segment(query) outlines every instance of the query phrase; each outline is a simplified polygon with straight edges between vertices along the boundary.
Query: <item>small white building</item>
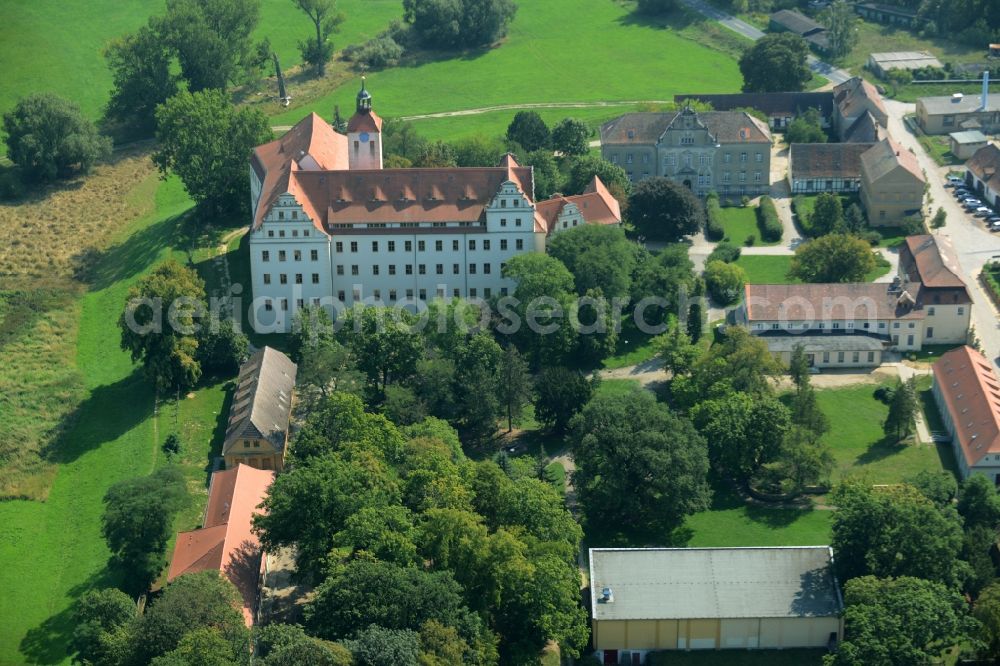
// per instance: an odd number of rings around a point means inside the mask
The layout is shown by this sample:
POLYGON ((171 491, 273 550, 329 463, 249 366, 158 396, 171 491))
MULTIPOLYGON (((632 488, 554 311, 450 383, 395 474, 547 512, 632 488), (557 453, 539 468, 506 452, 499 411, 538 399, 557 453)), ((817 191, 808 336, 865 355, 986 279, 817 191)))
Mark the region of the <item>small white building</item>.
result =
POLYGON ((929 53, 920 51, 907 51, 903 52, 870 53, 867 63, 867 67, 882 79, 886 78, 889 72, 895 70, 915 70, 929 67, 942 68, 942 63, 934 56, 929 53))
POLYGON ((794 547, 696 548, 593 548, 589 550, 592 627, 592 643, 602 664, 640 664, 649 651, 827 647, 832 642, 839 642, 843 634, 843 604, 833 569, 833 550, 828 546, 794 547))
POLYGON ((991 364, 981 353, 966 345, 946 352, 933 366, 933 378, 932 391, 942 419, 951 438, 956 461, 963 480, 974 473, 982 474, 1000 486, 1000 382, 991 364))
POLYGON ((969 159, 981 148, 985 147, 989 142, 988 137, 978 130, 967 130, 963 131, 955 132, 949 134, 949 149, 958 159, 965 160, 969 159))

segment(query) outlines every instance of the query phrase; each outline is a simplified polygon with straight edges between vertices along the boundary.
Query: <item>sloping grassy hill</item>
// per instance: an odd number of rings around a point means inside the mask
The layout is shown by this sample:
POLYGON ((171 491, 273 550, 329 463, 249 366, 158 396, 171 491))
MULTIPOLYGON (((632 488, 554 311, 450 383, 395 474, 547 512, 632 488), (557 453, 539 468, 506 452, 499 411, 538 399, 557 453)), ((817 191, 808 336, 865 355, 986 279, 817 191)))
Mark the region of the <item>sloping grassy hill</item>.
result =
MULTIPOLYGON (((4 75, 0 80, 0 113, 7 111, 18 99, 32 92, 51 91, 77 102, 88 116, 95 118, 99 115, 111 86, 111 78, 101 53, 107 42, 144 24, 149 16, 164 12, 164 0, 90 0, 86 2, 59 2, 55 0, 34 0, 30 2, 4 0, 0 5, 4 20, 0 24, 0 62, 4 62, 4 75)), ((310 34, 311 24, 308 18, 294 7, 292 0, 261 0, 261 18, 256 37, 269 39, 285 68, 302 62, 296 43, 310 34)), ((338 48, 367 39, 384 29, 392 19, 402 16, 402 0, 339 0, 338 5, 347 18, 333 41, 338 48)))

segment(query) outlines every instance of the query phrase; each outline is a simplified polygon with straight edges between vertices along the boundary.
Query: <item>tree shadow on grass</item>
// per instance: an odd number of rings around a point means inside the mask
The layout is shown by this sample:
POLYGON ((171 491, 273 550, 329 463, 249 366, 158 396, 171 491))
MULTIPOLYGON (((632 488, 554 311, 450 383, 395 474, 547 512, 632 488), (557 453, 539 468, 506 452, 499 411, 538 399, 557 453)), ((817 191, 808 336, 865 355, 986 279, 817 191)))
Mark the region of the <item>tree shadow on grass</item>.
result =
POLYGON ((118 582, 115 575, 109 569, 104 568, 81 583, 74 586, 67 592, 71 602, 67 607, 46 619, 38 625, 28 630, 18 646, 26 662, 32 664, 62 664, 68 656, 69 644, 75 627, 74 616, 75 606, 78 599, 89 590, 116 586, 118 582))
POLYGON ((872 464, 891 457, 906 450, 908 445, 904 442, 894 442, 890 437, 883 437, 875 442, 871 443, 865 452, 856 457, 854 463, 857 467, 872 464))
POLYGON ((95 388, 86 399, 64 418, 58 430, 62 434, 43 450, 43 455, 53 463, 70 463, 85 453, 106 443, 115 440, 136 427, 152 415, 154 393, 152 387, 137 368, 128 376, 114 383, 95 388))
POLYGON ((712 21, 698 12, 684 8, 679 8, 662 15, 650 16, 636 11, 632 11, 619 17, 616 22, 624 26, 639 26, 657 29, 670 29, 681 30, 688 26, 710 22, 712 21))
POLYGON ((165 247, 178 246, 177 234, 190 227, 190 221, 194 213, 190 210, 180 214, 165 218, 139 230, 103 252, 98 252, 91 248, 85 249, 73 257, 74 271, 78 278, 90 284, 93 290, 102 290, 138 274, 153 264, 165 247))

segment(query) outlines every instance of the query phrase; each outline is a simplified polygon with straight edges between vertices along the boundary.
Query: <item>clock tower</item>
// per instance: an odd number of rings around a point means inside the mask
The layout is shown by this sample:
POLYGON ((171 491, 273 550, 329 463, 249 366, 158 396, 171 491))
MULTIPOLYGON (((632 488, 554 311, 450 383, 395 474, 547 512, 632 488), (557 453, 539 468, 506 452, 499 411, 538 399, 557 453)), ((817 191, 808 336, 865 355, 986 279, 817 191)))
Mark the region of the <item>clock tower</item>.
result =
POLYGON ((372 109, 372 96, 366 89, 365 77, 362 77, 362 86, 356 97, 356 112, 350 119, 347 126, 348 147, 349 155, 349 166, 350 170, 367 169, 381 169, 383 165, 381 139, 382 120, 372 109))

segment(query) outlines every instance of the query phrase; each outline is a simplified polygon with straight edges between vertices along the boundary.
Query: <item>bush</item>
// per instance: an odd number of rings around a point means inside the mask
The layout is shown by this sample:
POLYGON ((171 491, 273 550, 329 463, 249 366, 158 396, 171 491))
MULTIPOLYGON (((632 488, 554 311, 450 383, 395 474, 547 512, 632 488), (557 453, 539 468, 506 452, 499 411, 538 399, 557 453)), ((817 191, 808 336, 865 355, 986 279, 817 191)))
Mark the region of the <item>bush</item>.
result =
POLYGON ((725 235, 725 229, 722 220, 722 214, 718 196, 715 192, 711 192, 706 198, 705 203, 707 220, 706 224, 705 233, 707 239, 713 241, 719 241, 723 239, 725 235))
POLYGON ((907 235, 917 235, 926 233, 923 217, 921 213, 916 213, 905 218, 899 228, 907 235))
POLYGON ((705 279, 708 290, 715 302, 721 305, 729 305, 739 301, 746 281, 746 275, 742 268, 734 264, 729 264, 719 261, 714 261, 707 264, 705 272, 705 279))
POLYGON ((783 228, 774 203, 771 197, 765 195, 761 197, 760 203, 757 209, 758 222, 763 240, 770 242, 776 242, 781 240, 783 233, 783 228))
POLYGON ((744 246, 751 247, 755 245, 756 239, 755 235, 751 234, 746 237, 744 241, 744 246))
POLYGON ((348 60, 363 64, 372 69, 380 69, 390 66, 395 65, 404 53, 404 48, 390 36, 383 35, 359 45, 351 46, 344 50, 343 57, 348 60))
POLYGON ((887 405, 891 403, 895 394, 895 387, 888 385, 884 386, 881 386, 874 391, 873 397, 877 400, 887 405))
POLYGON ((721 261, 725 263, 732 263, 738 260, 741 255, 741 249, 727 241, 720 241, 706 259, 706 265, 714 261, 721 261))
POLYGON ((869 243, 872 247, 876 247, 882 242, 882 234, 876 230, 872 229, 861 232, 858 236, 869 243))

